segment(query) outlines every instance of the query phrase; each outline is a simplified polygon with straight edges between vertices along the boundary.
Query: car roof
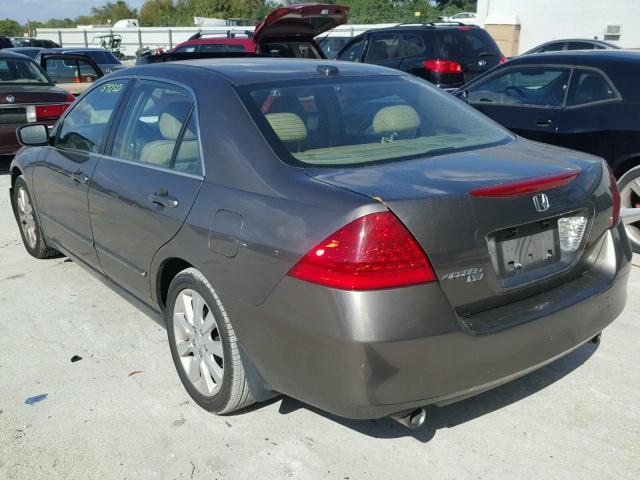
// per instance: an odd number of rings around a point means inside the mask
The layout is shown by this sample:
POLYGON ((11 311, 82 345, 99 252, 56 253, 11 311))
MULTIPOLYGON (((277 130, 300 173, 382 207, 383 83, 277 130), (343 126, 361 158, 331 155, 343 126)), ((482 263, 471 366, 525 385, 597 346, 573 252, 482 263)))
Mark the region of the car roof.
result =
POLYGON ((574 42, 589 43, 608 46, 617 47, 615 44, 601 40, 596 39, 574 38, 567 38, 563 39, 557 39, 545 42, 541 44, 534 48, 534 49, 550 44, 557 43, 574 42))
POLYGON ((11 51, 7 51, 6 49, 2 49, 4 50, 0 50, 0 58, 10 58, 23 59, 28 58, 31 60, 30 58, 18 53, 15 53, 11 51))
POLYGON ((46 49, 48 53, 54 53, 77 52, 85 52, 96 51, 107 52, 111 53, 110 51, 104 48, 98 47, 60 47, 58 48, 50 48, 46 49))
POLYGON ((529 55, 524 55, 510 59, 505 65, 534 64, 580 65, 597 67, 606 64, 640 64, 640 51, 626 50, 570 50, 572 51, 550 52, 546 52, 529 55))
POLYGON ((222 37, 212 37, 195 39, 186 41, 179 44, 178 46, 194 45, 201 44, 218 44, 241 45, 254 45, 253 39, 247 38, 230 38, 220 36, 222 37))
POLYGON ((474 30, 482 30, 481 28, 475 25, 468 25, 457 22, 435 22, 426 24, 412 23, 400 24, 393 26, 374 29, 369 30, 363 33, 364 34, 375 32, 397 31, 402 30, 419 30, 423 29, 430 30, 448 30, 453 29, 474 30))
MULTIPOLYGON (((401 71, 363 63, 326 60, 296 59, 267 57, 241 57, 237 58, 218 58, 189 60, 136 66, 121 70, 121 75, 136 75, 163 76, 170 74, 170 66, 181 69, 194 68, 206 70, 224 77, 228 81, 234 85, 274 81, 295 80, 326 77, 319 67, 334 67, 338 69, 338 77, 370 76, 374 75, 399 76, 408 75, 401 71)), ((118 76, 118 72, 110 74, 109 79, 118 76)))

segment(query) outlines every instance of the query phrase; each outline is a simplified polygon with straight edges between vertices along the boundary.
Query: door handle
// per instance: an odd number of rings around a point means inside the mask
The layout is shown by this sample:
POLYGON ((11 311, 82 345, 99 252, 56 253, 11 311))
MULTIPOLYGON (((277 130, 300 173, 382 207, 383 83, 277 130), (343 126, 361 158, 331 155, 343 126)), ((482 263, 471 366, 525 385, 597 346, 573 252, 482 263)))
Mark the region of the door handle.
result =
POLYGON ((153 204, 166 208, 174 208, 178 207, 179 202, 176 198, 169 196, 166 189, 161 189, 157 192, 152 193, 147 197, 153 204))
POLYGON ((70 178, 75 182, 79 184, 85 184, 89 182, 89 177, 80 170, 70 175, 70 178))
POLYGON ((535 122, 537 126, 542 127, 548 127, 552 125, 552 120, 546 119, 539 119, 535 122))

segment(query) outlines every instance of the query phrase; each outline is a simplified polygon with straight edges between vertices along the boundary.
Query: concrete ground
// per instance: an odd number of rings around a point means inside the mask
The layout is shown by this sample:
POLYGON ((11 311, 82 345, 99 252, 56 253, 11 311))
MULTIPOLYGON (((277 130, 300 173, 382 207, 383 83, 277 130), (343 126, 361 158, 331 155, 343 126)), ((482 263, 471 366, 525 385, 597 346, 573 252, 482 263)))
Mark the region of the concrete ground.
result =
POLYGON ((61 258, 38 262, 25 252, 8 203, 7 159, 0 161, 0 431, 0 479, 291 479, 495 479, 569 479, 584 478, 639 479, 640 471, 640 268, 633 268, 626 311, 604 333, 600 346, 589 344, 553 364, 512 383, 466 401, 443 408, 429 408, 427 424, 417 432, 408 431, 391 420, 353 421, 335 418, 285 396, 236 415, 217 417, 197 407, 183 390, 171 360, 164 330, 68 259, 61 258), (45 393, 49 396, 34 405, 25 404, 26 398, 45 393), (70 362, 75 354, 83 360, 70 362))

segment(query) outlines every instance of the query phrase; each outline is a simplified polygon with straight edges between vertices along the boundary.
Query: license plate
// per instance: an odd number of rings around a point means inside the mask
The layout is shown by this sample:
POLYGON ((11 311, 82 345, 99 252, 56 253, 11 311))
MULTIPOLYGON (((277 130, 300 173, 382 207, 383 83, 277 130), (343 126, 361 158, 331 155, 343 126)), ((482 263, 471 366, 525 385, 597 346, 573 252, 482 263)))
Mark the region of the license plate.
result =
POLYGON ((549 228, 543 231, 510 239, 504 239, 496 242, 496 250, 500 272, 503 277, 510 277, 550 264, 560 261, 559 237, 556 223, 553 228, 549 228))

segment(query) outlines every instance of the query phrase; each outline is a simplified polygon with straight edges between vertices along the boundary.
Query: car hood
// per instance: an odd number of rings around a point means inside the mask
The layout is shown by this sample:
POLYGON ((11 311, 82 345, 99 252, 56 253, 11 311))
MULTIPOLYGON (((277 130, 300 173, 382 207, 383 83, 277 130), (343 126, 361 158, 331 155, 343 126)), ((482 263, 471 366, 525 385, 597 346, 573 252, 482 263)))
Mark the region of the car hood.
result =
POLYGON ((312 38, 347 22, 347 14, 349 7, 339 5, 319 4, 297 4, 279 8, 266 17, 264 21, 257 26, 254 33, 253 39, 256 44, 266 38, 294 36, 299 37, 312 38))

